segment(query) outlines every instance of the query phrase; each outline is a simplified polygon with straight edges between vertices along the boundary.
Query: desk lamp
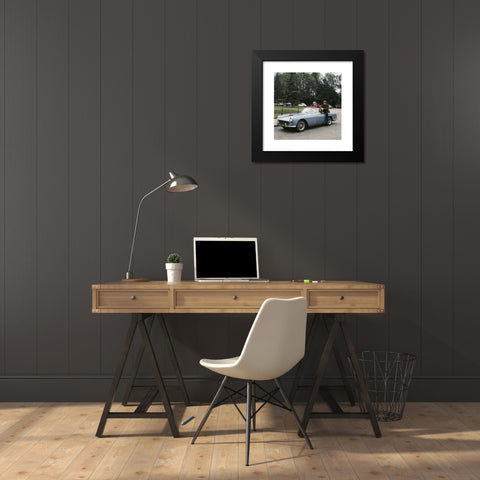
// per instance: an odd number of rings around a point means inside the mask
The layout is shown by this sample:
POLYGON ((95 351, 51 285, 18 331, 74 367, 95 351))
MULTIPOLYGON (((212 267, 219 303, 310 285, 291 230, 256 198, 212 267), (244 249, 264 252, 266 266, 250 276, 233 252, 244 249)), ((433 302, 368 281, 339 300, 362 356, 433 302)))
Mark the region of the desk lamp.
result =
POLYGON ((196 189, 198 185, 194 179, 188 176, 183 175, 179 175, 174 172, 169 172, 169 179, 143 196, 138 205, 132 241, 128 269, 126 273, 126 277, 121 281, 148 281, 148 279, 137 279, 133 278, 133 273, 131 269, 133 254, 140 211, 143 201, 149 196, 161 188, 167 185, 167 192, 184 192, 196 189))

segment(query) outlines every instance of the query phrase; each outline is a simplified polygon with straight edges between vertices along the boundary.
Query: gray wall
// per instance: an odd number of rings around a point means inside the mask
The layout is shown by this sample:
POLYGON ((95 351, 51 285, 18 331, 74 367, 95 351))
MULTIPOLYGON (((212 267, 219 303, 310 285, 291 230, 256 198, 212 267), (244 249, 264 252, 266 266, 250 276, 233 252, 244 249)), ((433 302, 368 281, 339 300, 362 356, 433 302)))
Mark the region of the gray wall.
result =
MULTIPOLYGON (((0 201, 0 400, 79 400, 103 398, 128 324, 128 317, 91 314, 90 284, 121 279, 127 265, 134 211, 141 195, 164 180, 169 169, 193 175, 201 185, 196 192, 179 196, 160 191, 144 205, 138 239, 134 272, 155 279, 164 279, 163 260, 169 252, 178 251, 185 257, 185 279, 192 279, 192 236, 197 235, 259 236, 262 274, 272 280, 296 278, 354 279, 386 283, 387 314, 354 316, 349 324, 359 349, 370 348, 412 352, 419 355, 412 399, 479 399, 480 296, 476 291, 480 240, 478 191, 480 142, 478 127, 480 68, 478 60, 480 2, 473 0, 111 0, 0 0, 0 201), (362 49, 366 56, 365 164, 251 164, 250 151, 251 50, 255 49, 362 49)), ((253 316, 193 315, 167 318, 193 398, 199 398, 202 378, 208 374, 196 364, 200 356, 234 353, 242 343, 253 316)))

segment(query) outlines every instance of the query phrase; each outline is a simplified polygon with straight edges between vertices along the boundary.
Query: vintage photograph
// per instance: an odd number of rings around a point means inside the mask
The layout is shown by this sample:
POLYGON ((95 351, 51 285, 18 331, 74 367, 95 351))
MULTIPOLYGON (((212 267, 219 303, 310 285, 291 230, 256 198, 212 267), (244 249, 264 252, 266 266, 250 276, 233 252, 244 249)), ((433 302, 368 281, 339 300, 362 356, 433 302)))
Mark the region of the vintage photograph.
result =
POLYGON ((274 76, 274 94, 273 117, 274 140, 341 140, 341 82, 342 76, 340 72, 276 72, 274 76))
POLYGON ((252 161, 260 162, 363 162, 363 122, 364 110, 363 87, 363 51, 253 51, 252 78, 252 161))

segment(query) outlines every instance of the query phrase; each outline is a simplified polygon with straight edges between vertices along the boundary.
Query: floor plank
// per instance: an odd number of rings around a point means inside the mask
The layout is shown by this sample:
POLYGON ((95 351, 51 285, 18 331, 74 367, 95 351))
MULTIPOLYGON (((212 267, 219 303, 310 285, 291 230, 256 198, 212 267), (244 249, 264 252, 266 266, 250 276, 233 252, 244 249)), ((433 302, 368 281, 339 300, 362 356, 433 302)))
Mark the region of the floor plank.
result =
POLYGON ((237 480, 239 477, 238 467, 240 459, 244 454, 244 449, 240 447, 240 442, 243 442, 243 437, 240 433, 240 428, 244 426, 244 423, 240 424, 241 417, 233 405, 227 404, 218 409, 219 416, 217 422, 217 435, 215 435, 215 439, 210 470, 210 480, 237 480))
POLYGON ((98 408, 95 406, 82 404, 78 406, 85 418, 76 431, 70 430, 70 432, 60 444, 48 457, 43 459, 43 461, 38 468, 31 473, 27 480, 57 480, 73 461, 82 451, 85 447, 86 437, 91 437, 91 433, 96 427, 98 423, 98 408))
POLYGON ((31 430, 29 437, 31 439, 30 446, 23 449, 23 454, 7 468, 4 471, 3 478, 13 478, 20 480, 25 480, 44 463, 45 459, 50 457, 59 448, 62 443, 70 438, 86 420, 85 410, 81 406, 59 406, 54 409, 55 413, 55 420, 46 425, 33 436, 31 430))
MULTIPOLYGON (((191 438, 206 410, 206 405, 185 407, 179 404, 173 406, 175 420, 179 426, 180 438, 172 438, 165 419, 109 419, 104 438, 95 438, 95 432, 102 410, 101 403, 44 404, 0 403, 0 479, 5 480, 154 480, 188 480, 203 479, 218 480, 287 479, 292 480, 373 479, 386 480, 419 479, 480 480, 480 403, 408 403, 403 420, 381 424, 382 438, 375 438, 369 422, 363 419, 312 419, 307 427, 315 450, 308 449, 303 439, 297 436, 297 427, 291 413, 268 405, 258 413, 257 431, 252 432, 250 459, 251 466, 245 467, 245 422, 231 404, 225 404, 215 409, 195 444, 191 446, 191 438), (182 426, 181 422, 190 416, 194 419, 182 426)), ((297 405, 297 411, 301 417, 303 406, 297 405)), ((154 410, 162 407, 153 405, 154 410)))

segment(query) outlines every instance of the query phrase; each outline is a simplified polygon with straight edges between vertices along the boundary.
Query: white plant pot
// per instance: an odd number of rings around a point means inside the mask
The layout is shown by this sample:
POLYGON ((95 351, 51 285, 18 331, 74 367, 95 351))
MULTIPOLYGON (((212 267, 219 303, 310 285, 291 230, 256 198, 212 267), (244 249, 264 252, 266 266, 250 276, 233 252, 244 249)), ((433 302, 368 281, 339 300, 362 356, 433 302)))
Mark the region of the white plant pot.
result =
POLYGON ((165 263, 165 265, 167 272, 167 282, 169 283, 180 282, 181 280, 182 271, 183 267, 183 263, 165 263))

